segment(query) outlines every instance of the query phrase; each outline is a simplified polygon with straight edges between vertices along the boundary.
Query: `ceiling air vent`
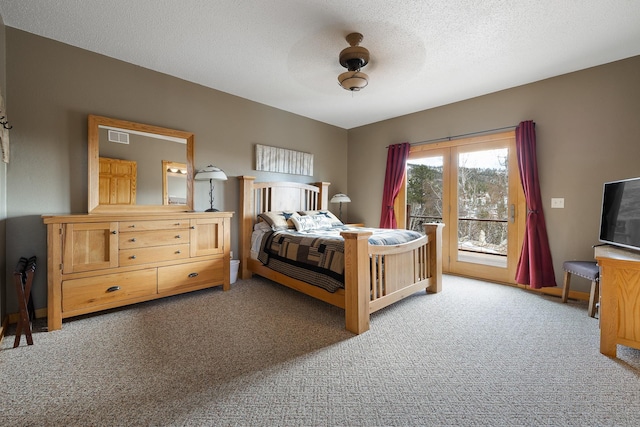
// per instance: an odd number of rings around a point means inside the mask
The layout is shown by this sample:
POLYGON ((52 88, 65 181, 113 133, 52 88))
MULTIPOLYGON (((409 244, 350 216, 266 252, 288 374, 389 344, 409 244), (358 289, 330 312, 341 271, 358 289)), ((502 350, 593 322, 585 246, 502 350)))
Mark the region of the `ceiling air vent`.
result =
POLYGON ((129 134, 124 132, 120 132, 113 130, 108 130, 108 139, 111 143, 112 142, 124 144, 129 144, 129 134))

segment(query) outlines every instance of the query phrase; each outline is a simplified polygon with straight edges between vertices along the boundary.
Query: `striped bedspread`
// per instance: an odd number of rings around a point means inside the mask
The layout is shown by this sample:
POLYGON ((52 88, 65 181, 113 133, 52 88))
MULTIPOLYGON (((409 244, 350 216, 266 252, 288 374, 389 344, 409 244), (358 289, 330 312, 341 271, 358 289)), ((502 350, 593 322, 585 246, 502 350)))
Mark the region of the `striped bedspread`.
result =
POLYGON ((373 233, 368 240, 371 245, 394 245, 408 242, 420 238, 420 233, 408 230, 397 230, 370 228, 357 228, 345 226, 339 226, 325 229, 300 232, 292 229, 281 231, 267 232, 263 238, 258 259, 265 265, 274 270, 286 275, 332 292, 344 287, 344 241, 339 232, 352 230, 369 231, 373 233))

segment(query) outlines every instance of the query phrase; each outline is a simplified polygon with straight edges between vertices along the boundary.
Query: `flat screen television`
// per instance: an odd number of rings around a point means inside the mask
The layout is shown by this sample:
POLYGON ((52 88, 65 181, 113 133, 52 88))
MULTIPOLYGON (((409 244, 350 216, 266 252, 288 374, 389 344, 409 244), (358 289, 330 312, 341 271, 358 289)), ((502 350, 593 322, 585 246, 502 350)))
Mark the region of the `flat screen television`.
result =
POLYGON ((608 182, 604 184, 599 239, 601 242, 628 248, 633 249, 640 250, 640 177, 631 179, 608 182))

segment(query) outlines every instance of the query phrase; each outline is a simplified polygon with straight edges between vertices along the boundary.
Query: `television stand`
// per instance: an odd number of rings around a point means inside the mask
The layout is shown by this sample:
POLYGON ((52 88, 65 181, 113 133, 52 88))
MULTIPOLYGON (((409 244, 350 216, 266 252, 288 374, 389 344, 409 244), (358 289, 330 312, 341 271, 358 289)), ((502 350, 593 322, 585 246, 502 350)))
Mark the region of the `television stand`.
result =
POLYGON ((595 257, 600 267, 600 306, 599 310, 600 324, 600 352, 611 357, 616 357, 618 343, 633 348, 640 349, 640 253, 629 249, 624 249, 609 245, 595 247, 595 257))

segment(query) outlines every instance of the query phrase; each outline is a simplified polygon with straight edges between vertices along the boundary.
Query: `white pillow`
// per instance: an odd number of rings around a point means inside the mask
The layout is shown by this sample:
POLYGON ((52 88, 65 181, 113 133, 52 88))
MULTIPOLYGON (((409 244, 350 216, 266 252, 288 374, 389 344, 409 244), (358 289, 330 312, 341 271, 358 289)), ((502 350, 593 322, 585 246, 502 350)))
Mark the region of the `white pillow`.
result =
POLYGON ((302 215, 304 216, 291 217, 291 219, 294 224, 297 231, 310 231, 320 229, 324 229, 334 227, 331 219, 324 215, 302 215))
POLYGON ((327 210, 317 210, 313 211, 299 211, 298 213, 303 216, 310 216, 321 215, 329 219, 330 219, 332 227, 333 226, 339 226, 344 225, 338 217, 337 217, 331 212, 327 210))

